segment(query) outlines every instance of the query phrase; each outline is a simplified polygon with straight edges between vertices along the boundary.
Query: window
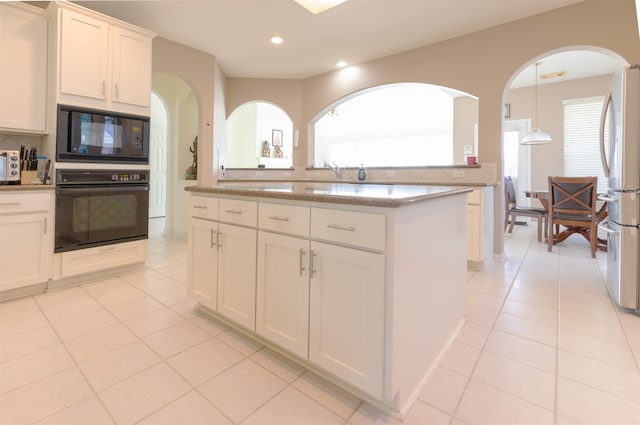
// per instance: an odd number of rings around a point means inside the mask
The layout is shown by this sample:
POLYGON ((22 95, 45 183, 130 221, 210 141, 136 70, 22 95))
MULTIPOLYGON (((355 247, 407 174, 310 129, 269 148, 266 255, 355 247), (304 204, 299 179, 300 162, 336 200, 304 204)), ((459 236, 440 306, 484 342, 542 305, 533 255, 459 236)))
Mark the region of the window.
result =
MULTIPOLYGON (((604 97, 591 97, 566 100, 563 102, 564 108, 564 176, 598 176, 598 193, 606 192, 607 182, 604 172, 601 159, 599 141, 601 112, 604 102, 604 97)), ((605 130, 605 153, 609 148, 609 132, 605 130)), ((604 126, 609 126, 608 119, 604 126)))
POLYGON ((411 166, 464 164, 465 155, 478 155, 472 151, 476 145, 474 126, 477 122, 477 99, 455 90, 427 84, 407 83, 386 85, 367 90, 341 100, 330 107, 316 120, 314 128, 314 151, 313 162, 315 166, 323 166, 327 161, 342 166, 411 166))
POLYGON ((508 120, 504 121, 503 154, 504 176, 511 176, 516 194, 516 205, 530 206, 532 200, 525 195, 525 191, 530 190, 530 147, 519 143, 530 128, 530 120, 508 120))

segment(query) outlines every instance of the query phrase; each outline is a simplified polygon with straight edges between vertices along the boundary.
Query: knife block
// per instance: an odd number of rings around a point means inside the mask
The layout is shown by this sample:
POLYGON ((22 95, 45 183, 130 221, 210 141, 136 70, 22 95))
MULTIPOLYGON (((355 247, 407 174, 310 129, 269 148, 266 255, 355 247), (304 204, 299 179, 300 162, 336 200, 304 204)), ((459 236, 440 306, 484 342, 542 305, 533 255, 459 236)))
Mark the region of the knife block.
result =
POLYGON ((21 171, 20 177, 21 181, 21 185, 41 184, 41 183, 38 178, 38 172, 36 171, 21 171))

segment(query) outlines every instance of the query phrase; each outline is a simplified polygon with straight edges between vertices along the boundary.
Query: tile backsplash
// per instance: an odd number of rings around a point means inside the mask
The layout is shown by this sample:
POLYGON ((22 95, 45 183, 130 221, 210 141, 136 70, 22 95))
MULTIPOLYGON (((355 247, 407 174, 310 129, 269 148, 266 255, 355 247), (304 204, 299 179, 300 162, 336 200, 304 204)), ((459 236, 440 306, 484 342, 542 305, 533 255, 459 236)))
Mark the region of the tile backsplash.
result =
MULTIPOLYGON (((497 180, 497 167, 495 163, 485 163, 475 166, 428 167, 374 168, 366 169, 366 178, 364 183, 420 183, 443 184, 494 184, 497 180)), ((262 180, 272 181, 277 180, 312 180, 331 181, 338 180, 333 171, 327 168, 314 168, 266 169, 225 169, 219 176, 219 181, 262 180)), ((342 170, 341 181, 357 181, 358 168, 347 168, 342 170)))
POLYGON ((29 145, 33 147, 37 148, 38 153, 42 152, 42 136, 0 133, 0 150, 19 150, 21 146, 25 146, 29 145))

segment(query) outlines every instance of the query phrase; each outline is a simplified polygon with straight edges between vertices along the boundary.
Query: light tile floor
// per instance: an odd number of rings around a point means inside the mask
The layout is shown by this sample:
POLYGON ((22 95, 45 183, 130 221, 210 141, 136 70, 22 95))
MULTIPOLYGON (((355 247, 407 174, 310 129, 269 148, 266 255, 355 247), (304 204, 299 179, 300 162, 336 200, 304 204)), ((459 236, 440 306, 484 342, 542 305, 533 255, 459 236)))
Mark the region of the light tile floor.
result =
MULTIPOLYGON (((399 424, 398 420, 384 414, 271 351, 248 340, 200 312, 186 296, 186 240, 162 236, 162 220, 152 220, 147 268, 109 279, 0 304, 0 425, 35 424, 180 424, 399 424)), ((404 422, 408 424, 640 424, 640 317, 616 309, 608 298, 602 276, 607 254, 599 252, 596 260, 591 259, 586 242, 571 238, 548 254, 546 245, 536 242, 535 226, 520 226, 506 239, 507 262, 495 264, 488 272, 468 272, 467 323, 438 366, 404 422)))

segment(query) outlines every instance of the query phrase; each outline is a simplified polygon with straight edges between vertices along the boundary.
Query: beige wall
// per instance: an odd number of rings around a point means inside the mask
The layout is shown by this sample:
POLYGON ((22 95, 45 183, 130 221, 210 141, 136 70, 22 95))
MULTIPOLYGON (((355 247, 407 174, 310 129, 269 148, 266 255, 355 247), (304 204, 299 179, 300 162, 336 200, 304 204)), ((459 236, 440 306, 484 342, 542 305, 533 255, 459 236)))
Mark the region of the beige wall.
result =
MULTIPOLYGON (((154 40, 154 72, 176 70, 198 93, 201 117, 200 127, 204 154, 202 158, 214 158, 210 120, 216 110, 216 146, 224 147, 226 142, 222 126, 221 95, 228 113, 240 104, 252 100, 264 100, 278 105, 286 111, 300 132, 299 136, 300 146, 294 150, 294 167, 305 167, 308 163, 308 123, 327 106, 350 93, 373 86, 397 82, 422 82, 451 87, 479 97, 479 156, 483 163, 494 163, 501 171, 503 106, 506 88, 512 78, 533 60, 561 50, 574 50, 585 45, 614 52, 626 63, 640 63, 640 43, 633 0, 604 1, 600 0, 588 0, 567 7, 410 51, 299 81, 242 79, 228 78, 225 85, 214 57, 159 39, 154 40)), ((494 254, 503 254, 504 244, 502 236, 503 204, 500 196, 495 196, 494 208, 496 214, 494 221, 494 254)), ((215 160, 211 170, 202 169, 203 177, 199 180, 204 183, 214 181, 219 165, 215 160)), ((500 170, 496 184, 502 179, 500 170)))
MULTIPOLYGON (((313 77, 302 81, 300 121, 305 127, 300 130, 300 146, 294 153, 294 166, 301 167, 308 164, 308 131, 306 126, 314 117, 335 100, 362 89, 382 84, 411 81, 442 85, 469 93, 479 98, 479 156, 483 163, 494 163, 502 170, 502 118, 505 93, 511 79, 533 60, 563 50, 571 50, 592 45, 592 49, 609 50, 628 63, 640 63, 640 43, 633 0, 606 1, 588 0, 577 4, 410 51, 313 77)), ((495 196, 494 241, 494 253, 500 255, 505 251, 502 233, 503 212, 501 196, 495 196)), ((277 100, 263 97, 273 81, 264 81, 262 88, 259 81, 252 80, 251 85, 261 98, 279 104, 277 100)), ((232 97, 235 90, 243 90, 240 82, 228 92, 232 97)), ((297 115, 286 106, 280 104, 292 116, 297 115)), ((501 171, 497 183, 502 180, 501 171)))
MULTIPOLYGON (((197 100, 198 112, 198 155, 199 159, 198 176, 198 181, 204 184, 214 183, 214 125, 214 111, 216 78, 220 78, 215 57, 191 48, 170 41, 156 36, 153 41, 153 57, 152 72, 175 74, 183 80, 192 88, 197 100)), ((169 198, 172 198, 170 189, 169 198)))

